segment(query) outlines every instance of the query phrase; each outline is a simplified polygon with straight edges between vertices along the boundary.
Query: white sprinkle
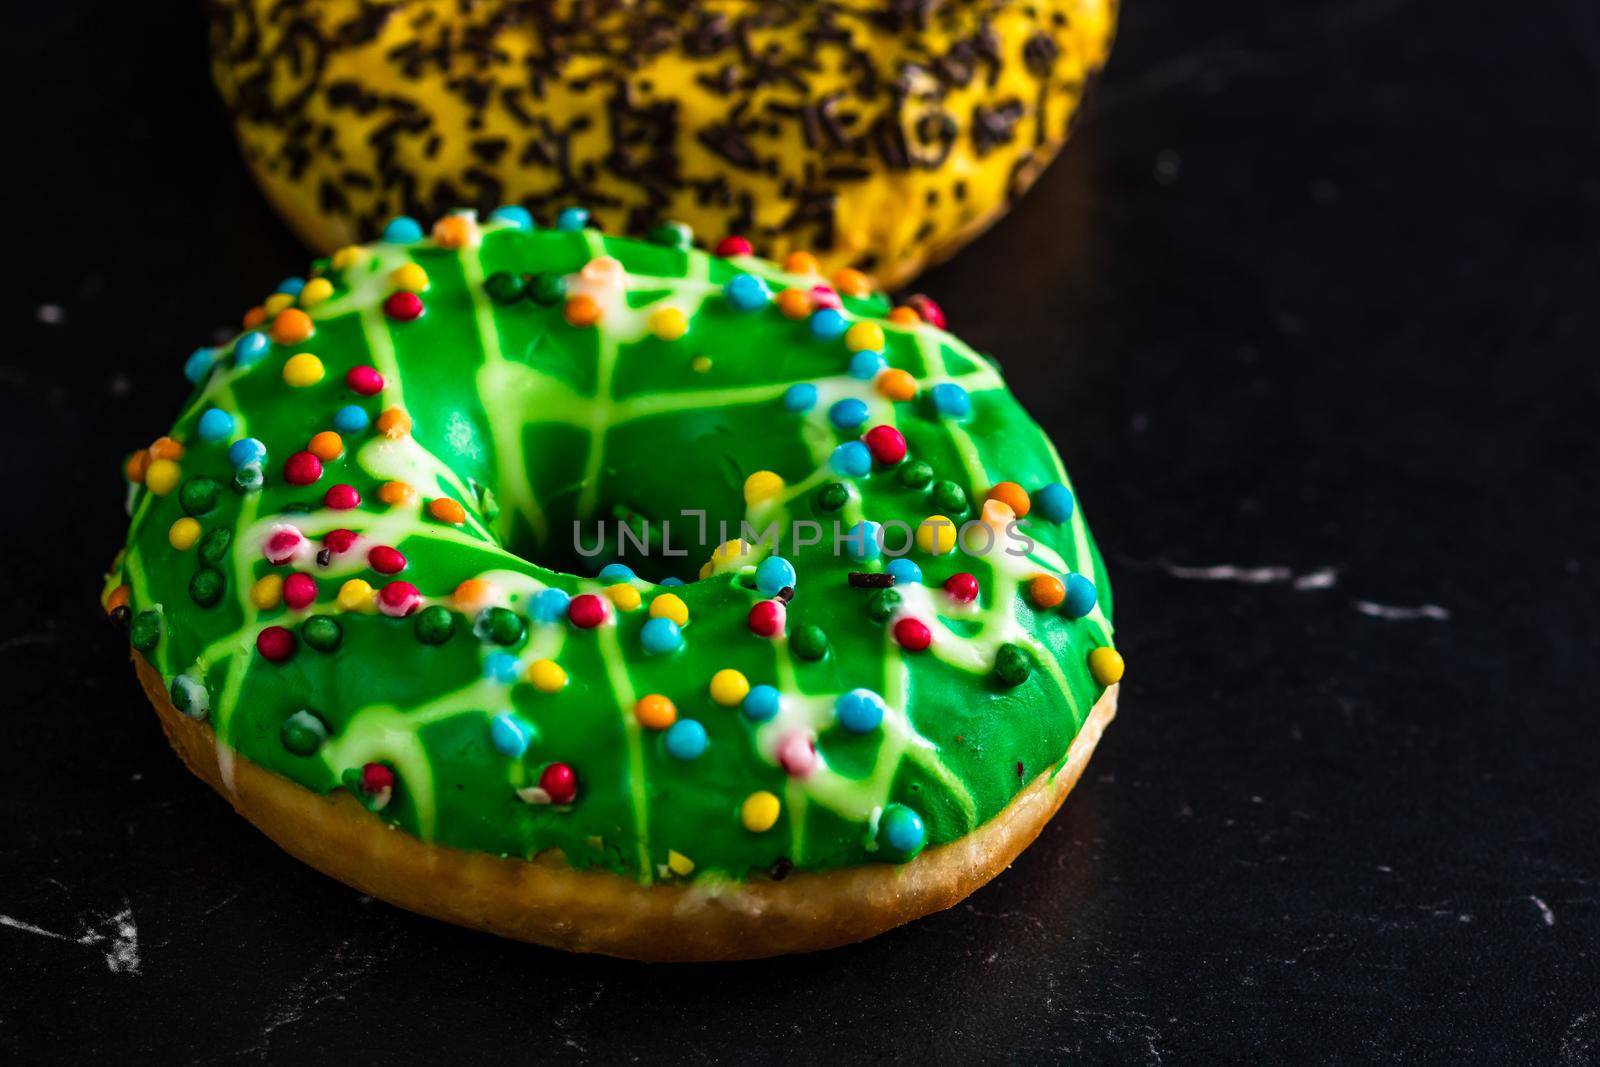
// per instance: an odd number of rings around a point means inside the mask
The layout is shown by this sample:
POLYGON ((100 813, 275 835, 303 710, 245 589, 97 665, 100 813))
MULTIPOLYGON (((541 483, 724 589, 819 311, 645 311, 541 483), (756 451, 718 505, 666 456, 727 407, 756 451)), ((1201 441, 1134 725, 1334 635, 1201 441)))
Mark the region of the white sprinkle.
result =
POLYGON ((65 322, 65 312, 61 306, 52 303, 40 304, 36 309, 36 318, 39 323, 47 325, 58 325, 65 322))
POLYGON ((1556 924, 1556 918, 1551 908, 1539 897, 1531 894, 1529 898, 1539 910, 1545 925, 1552 927, 1556 924))
POLYGON ((1204 566, 1187 566, 1163 563, 1161 569, 1170 576, 1184 580, 1205 581, 1230 581, 1248 585, 1289 584, 1296 590, 1307 591, 1331 588, 1337 584, 1339 574, 1335 568, 1324 566, 1298 575, 1287 566, 1265 566, 1249 567, 1227 564, 1204 566))
POLYGON ((1423 619, 1442 621, 1449 621, 1452 615, 1447 609, 1431 603, 1413 607, 1391 606, 1363 600, 1352 601, 1352 606, 1363 615, 1388 621, 1405 621, 1423 619))

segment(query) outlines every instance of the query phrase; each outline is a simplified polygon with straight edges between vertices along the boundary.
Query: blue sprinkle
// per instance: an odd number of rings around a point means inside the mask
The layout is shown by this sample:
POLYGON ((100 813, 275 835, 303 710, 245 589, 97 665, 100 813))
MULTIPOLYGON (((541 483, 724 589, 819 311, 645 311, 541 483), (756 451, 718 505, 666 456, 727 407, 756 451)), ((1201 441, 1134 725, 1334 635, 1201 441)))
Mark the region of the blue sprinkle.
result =
POLYGON ((202 347, 197 349, 185 360, 183 371, 186 379, 195 384, 202 382, 209 374, 217 358, 217 353, 215 349, 202 347))
POLYGON ((223 440, 232 435, 236 423, 232 415, 218 408, 212 407, 203 412, 198 423, 197 431, 201 440, 211 442, 223 440))
POLYGON ((872 560, 880 557, 883 548, 879 540, 881 532, 881 524, 870 520, 862 520, 854 525, 844 540, 848 554, 855 560, 872 560))
POLYGON ((598 581, 610 584, 633 581, 637 576, 632 568, 622 563, 610 563, 601 569, 598 575, 598 581))
POLYGON ((531 740, 531 730, 511 713, 507 712, 495 716, 491 723, 491 741, 496 750, 509 757, 516 758, 521 757, 526 751, 531 740))
POLYGON ((755 722, 766 722, 774 719, 780 710, 781 698, 779 691, 771 685, 761 684, 751 687, 742 704, 742 711, 747 718, 755 722))
POLYGON ((886 565, 886 570, 894 579, 896 585, 905 585, 920 584, 922 580, 922 572, 920 566, 909 558, 901 557, 892 560, 886 565))
POLYGON ((812 314, 809 320, 809 325, 812 335, 821 340, 836 340, 847 332, 849 324, 841 312, 833 308, 821 308, 812 314))
POLYGON ((664 744, 669 754, 682 761, 689 761, 697 759, 705 752, 708 745, 708 737, 704 726, 698 721, 691 719, 680 719, 667 730, 664 737, 664 744))
POLYGON ((342 433, 351 434, 359 432, 367 428, 370 419, 366 411, 358 405, 351 404, 340 408, 334 415, 332 420, 335 428, 342 433))
POLYGON ((270 340, 265 334, 252 331, 241 336, 235 343, 233 349, 234 358, 237 365, 243 367, 252 365, 262 359, 267 353, 270 347, 270 340))
POLYGON ((562 209, 556 220, 556 229, 568 232, 580 231, 588 225, 590 216, 586 208, 576 206, 572 206, 562 209))
POLYGON ((381 237, 384 242, 400 244, 411 243, 421 240, 424 235, 422 227, 415 219, 404 215, 394 217, 387 224, 381 237))
POLYGON ((670 576, 661 580, 658 584, 662 587, 680 587, 686 584, 683 579, 674 576, 670 576))
POLYGON ((1058 524, 1066 523, 1071 517, 1075 506, 1073 494, 1061 483, 1051 483, 1042 487, 1032 495, 1033 511, 1047 521, 1058 524))
POLYGON ((856 353, 852 356, 848 368, 848 372, 851 376, 860 380, 871 380, 887 366, 886 361, 880 352, 868 350, 864 350, 856 353))
POLYGON ((535 228, 533 218, 527 209, 519 205, 505 205, 494 210, 490 217, 492 221, 498 221, 506 223, 519 230, 530 231, 535 228))
POLYGON ((839 724, 848 731, 859 734, 865 734, 880 728, 884 714, 884 706, 877 694, 868 689, 858 688, 841 695, 836 701, 835 710, 839 724))
POLYGON ((856 428, 868 419, 870 411, 866 402, 857 398, 846 398, 835 402, 829 409, 829 418, 838 429, 848 430, 856 428))
POLYGON ((239 469, 251 464, 259 464, 265 460, 267 454, 265 446, 258 438, 243 438, 233 443, 228 449, 228 458, 235 468, 239 469))
POLYGON ((784 588, 794 586, 797 579, 796 570, 788 560, 778 556, 770 556, 759 564, 756 570, 755 579, 758 590, 766 596, 775 596, 784 588))
POLYGON ((302 291, 306 283, 304 278, 297 276, 291 276, 282 280, 275 289, 276 293, 298 297, 302 291))
POLYGON ((892 804, 885 809, 879 821, 879 836, 888 848, 898 853, 913 853, 920 849, 926 840, 925 826, 920 816, 910 808, 901 804, 892 804))
POLYGON ((765 307, 772 299, 771 291, 764 280, 752 274, 742 273, 734 276, 725 286, 725 294, 729 302, 741 311, 754 311, 765 307))
POLYGON ((671 618, 657 617, 646 621, 641 630, 640 637, 642 647, 647 653, 657 655, 671 653, 682 647, 683 640, 680 628, 671 618))
POLYGON ((560 589, 550 588, 541 591, 533 600, 530 611, 531 616, 537 621, 546 623, 562 621, 566 616, 571 597, 560 589))
POLYGON ((946 417, 958 419, 964 418, 970 413, 971 403, 969 393, 961 386, 951 382, 944 382, 933 386, 929 393, 930 399, 937 414, 946 417))
POLYGON ((503 684, 512 684, 517 681, 520 669, 516 656, 505 652, 495 652, 487 656, 484 663, 485 677, 503 684))
POLYGON ((830 457, 829 465, 838 474, 853 477, 864 477, 872 470, 872 458, 870 450, 862 441, 851 441, 837 446, 830 457))
POLYGON ((818 400, 818 391, 815 385, 808 383, 799 383, 789 386, 783 396, 783 402, 786 409, 791 413, 802 414, 811 410, 816 404, 818 400))
POLYGON ((1094 608, 1097 601, 1097 591, 1092 581, 1080 574, 1073 573, 1065 579, 1065 593, 1062 605, 1063 612, 1071 618, 1080 618, 1089 614, 1094 608))

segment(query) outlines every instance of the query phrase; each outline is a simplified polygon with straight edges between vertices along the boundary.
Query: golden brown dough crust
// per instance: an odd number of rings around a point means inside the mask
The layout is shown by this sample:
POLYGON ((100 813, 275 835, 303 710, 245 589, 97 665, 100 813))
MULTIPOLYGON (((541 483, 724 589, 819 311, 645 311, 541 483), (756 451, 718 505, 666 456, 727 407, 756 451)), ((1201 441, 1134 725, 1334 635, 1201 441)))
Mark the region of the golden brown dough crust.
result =
POLYGON ((929 849, 908 863, 793 874, 784 880, 721 885, 642 885, 612 873, 574 871, 558 856, 547 862, 504 858, 432 844, 385 826, 345 792, 322 797, 235 755, 225 781, 212 731, 174 709, 157 672, 135 653, 135 667, 171 744, 195 774, 230 800, 236 810, 289 853, 356 889, 410 910, 457 924, 551 947, 652 961, 733 960, 810 951, 853 943, 957 903, 1004 869, 1038 835, 1078 780, 1115 708, 1118 686, 1111 686, 1091 711, 1059 772, 1035 777, 995 819, 953 843, 929 849))

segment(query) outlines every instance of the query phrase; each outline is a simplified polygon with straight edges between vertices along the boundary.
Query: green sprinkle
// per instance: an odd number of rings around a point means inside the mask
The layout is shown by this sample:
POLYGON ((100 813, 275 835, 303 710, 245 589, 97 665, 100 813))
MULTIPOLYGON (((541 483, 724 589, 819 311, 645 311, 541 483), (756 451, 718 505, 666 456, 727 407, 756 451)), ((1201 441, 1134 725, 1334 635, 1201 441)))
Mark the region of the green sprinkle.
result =
POLYGON ((689 226, 681 222, 667 221, 649 230, 647 238, 651 243, 673 248, 686 248, 692 243, 693 233, 689 226))
POLYGON ((426 645, 440 645, 449 640, 456 632, 457 626, 455 614, 441 606, 435 605, 426 608, 417 615, 414 626, 416 638, 426 645))
POLYGON ((939 511, 951 517, 957 516, 967 511, 969 506, 966 492, 953 481, 942 480, 934 484, 932 492, 934 502, 939 511))
POLYGON ((1006 687, 1015 687, 1028 679, 1033 669, 1033 660, 1029 653, 1021 647, 1012 643, 1006 643, 1001 645, 997 651, 994 670, 995 678, 1006 687))
POLYGON ((846 486, 841 483, 834 482, 823 485, 817 492, 815 498, 817 508, 822 511, 831 512, 837 511, 844 507, 849 499, 849 492, 846 486))
POLYGON ((485 290, 492 301, 498 304, 511 304, 523 298, 527 289, 527 284, 521 276, 505 271, 497 271, 489 276, 484 283, 485 290))
POLYGON ((301 624, 301 636, 310 647, 320 652, 327 653, 335 651, 342 642, 342 626, 335 618, 324 614, 317 614, 309 617, 301 624))
POLYGON ((280 733, 281 742, 289 752, 298 756, 312 756, 327 739, 328 729, 322 719, 309 710, 301 709, 292 715, 283 723, 280 733))
POLYGON ((867 611, 870 618, 879 623, 886 622, 898 608, 902 599, 899 593, 892 589, 882 589, 875 592, 868 600, 867 611))
POLYGON ((519 615, 508 609, 500 607, 490 607, 480 614, 475 625, 475 631, 481 639, 486 639, 503 646, 511 646, 521 640, 525 632, 525 623, 519 615))
POLYGON ((212 565, 218 563, 225 557, 231 544, 232 532, 229 528, 219 527, 207 532, 201 539, 198 548, 198 558, 203 564, 212 565))
POLYGON ((566 282, 563 276, 550 272, 539 272, 529 279, 526 289, 527 296, 535 302, 545 306, 553 306, 561 302, 566 293, 566 282))
POLYGON ((188 589, 190 597, 200 607, 213 607, 222 597, 226 584, 223 574, 214 567, 203 567, 191 578, 188 589))
POLYGON ((234 491, 241 494, 259 491, 264 486, 265 478, 262 468, 259 463, 249 463, 240 468, 236 473, 232 483, 234 491))
POLYGON ((147 610, 139 613, 132 621, 129 631, 129 637, 132 647, 142 653, 151 652, 158 644, 162 635, 162 617, 160 612, 153 610, 147 610))
POLYGON ((170 687, 171 696, 174 707, 189 718, 203 720, 208 717, 210 709, 209 693, 204 683, 189 674, 174 677, 170 687))
POLYGON ((818 661, 827 655, 829 644, 826 632, 819 626, 813 623, 806 623, 797 627, 792 633, 789 640, 790 646, 796 655, 805 660, 818 661))
POLYGON ((918 460, 902 465, 896 476, 899 483, 906 488, 915 489, 925 488, 932 480, 933 472, 931 465, 924 461, 918 460))
POLYGON ((221 491, 221 485, 216 479, 198 474, 185 480, 179 490, 179 502, 184 511, 191 516, 203 516, 215 507, 221 491))

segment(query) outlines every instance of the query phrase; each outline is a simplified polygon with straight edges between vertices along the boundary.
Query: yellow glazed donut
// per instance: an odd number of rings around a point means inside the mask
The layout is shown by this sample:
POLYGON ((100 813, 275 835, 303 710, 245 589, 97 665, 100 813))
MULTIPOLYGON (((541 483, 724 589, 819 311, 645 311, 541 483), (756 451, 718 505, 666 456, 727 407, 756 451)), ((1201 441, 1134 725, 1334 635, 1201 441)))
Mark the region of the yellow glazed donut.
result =
POLYGON ((1108 55, 1118 0, 867 0, 859 4, 741 0, 689 4, 646 0, 557 0, 533 5, 502 0, 405 0, 380 6, 351 0, 211 0, 213 67, 248 163, 275 206, 307 242, 322 252, 374 237, 393 215, 435 216, 465 203, 487 210, 509 202, 546 216, 580 202, 606 231, 643 233, 667 218, 688 223, 699 235, 746 238, 757 252, 779 260, 801 248, 815 253, 828 274, 844 266, 867 271, 892 289, 983 231, 1029 185, 1064 141, 1085 89, 1108 55))

